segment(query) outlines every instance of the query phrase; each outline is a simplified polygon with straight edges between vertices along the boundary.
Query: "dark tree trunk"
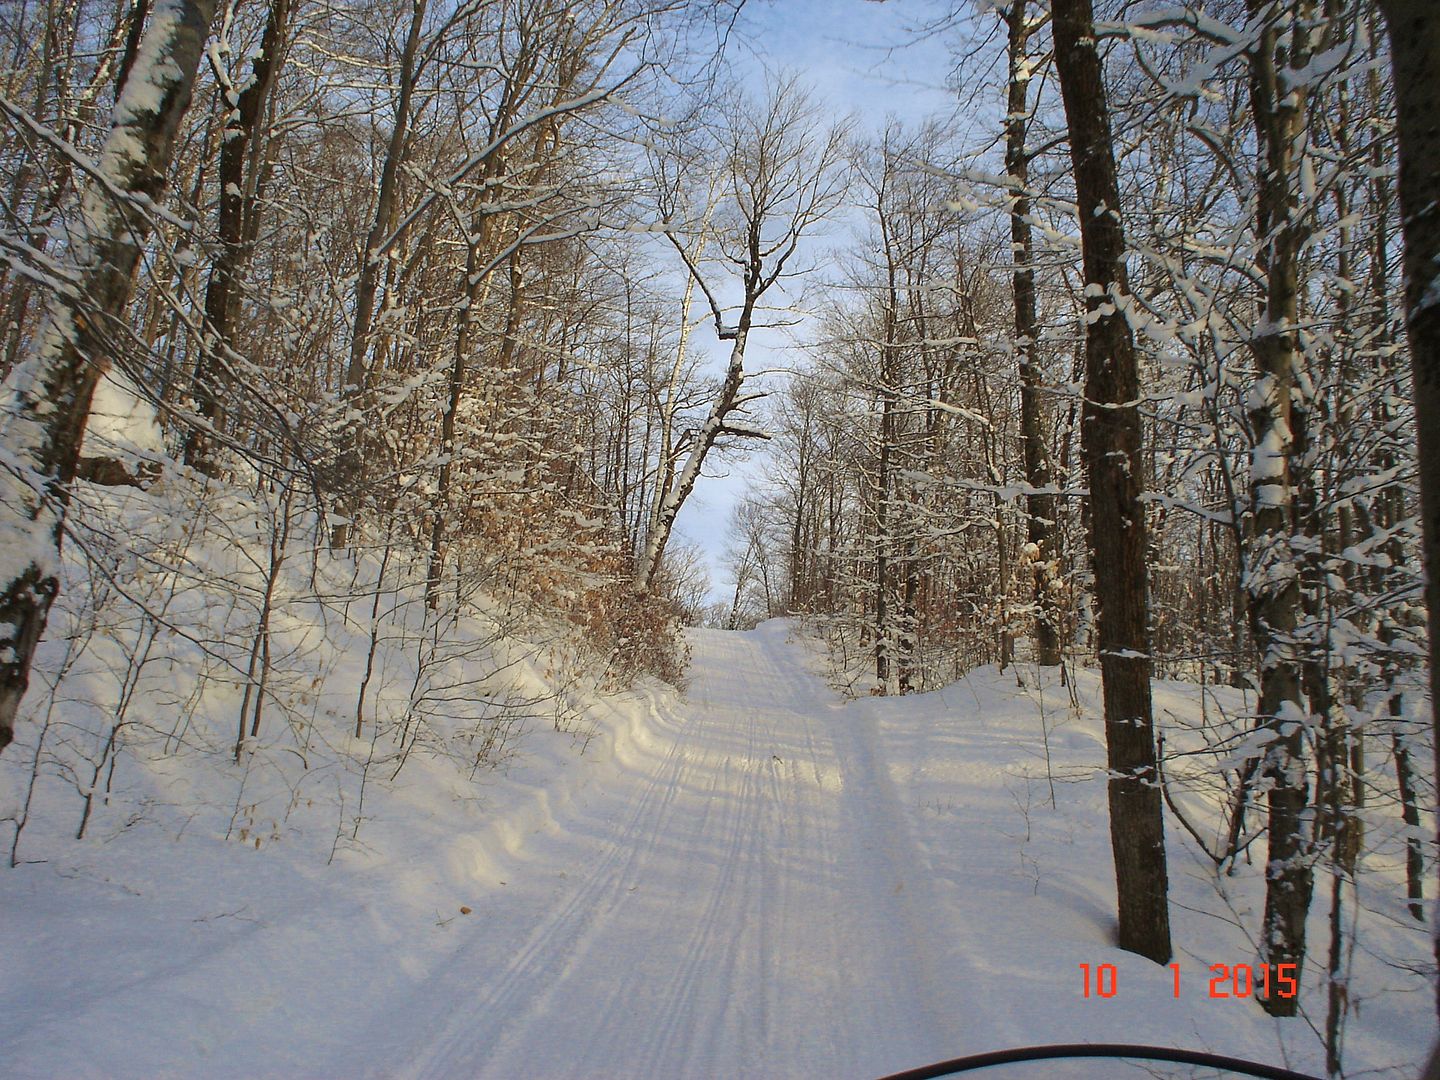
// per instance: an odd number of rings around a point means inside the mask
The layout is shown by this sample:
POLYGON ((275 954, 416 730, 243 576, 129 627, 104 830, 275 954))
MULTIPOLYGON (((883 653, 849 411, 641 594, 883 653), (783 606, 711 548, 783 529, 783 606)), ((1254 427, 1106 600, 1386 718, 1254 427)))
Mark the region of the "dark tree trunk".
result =
POLYGON ((363 388, 367 370, 367 351, 382 262, 378 250, 394 225, 400 166, 407 145, 412 98, 416 79, 416 61, 428 0, 412 0, 411 19, 401 56, 395 115, 382 168, 374 218, 362 253, 355 299, 356 312, 345 379, 346 393, 357 393, 363 388))
POLYGON ((912 693, 916 687, 916 655, 918 636, 916 605, 920 584, 920 573, 917 543, 912 533, 906 541, 902 598, 897 646, 897 671, 900 694, 912 693))
MULTIPOLYGON (((876 676, 881 694, 889 693, 892 669, 891 656, 894 639, 890 608, 890 518, 891 454, 894 431, 895 396, 891 379, 890 363, 881 363, 882 408, 877 476, 875 588, 875 648, 876 676)), ((886 342, 881 352, 888 357, 892 347, 886 342)))
POLYGON ((452 483, 455 472, 457 418, 467 384, 480 311, 488 294, 494 269, 493 261, 486 263, 491 253, 493 232, 497 218, 481 209, 472 223, 472 242, 467 245, 463 297, 448 383, 448 393, 441 423, 440 442, 442 457, 433 505, 426 583, 426 606, 438 611, 440 586, 444 560, 446 533, 452 508, 450 502, 452 483))
POLYGON ((1053 588, 1058 557, 1055 495, 1035 493, 1052 485, 1052 473, 1043 425, 1039 372, 1036 365, 1037 325, 1032 249, 1031 208, 1027 190, 1029 158, 1025 146, 1028 113, 1027 0, 1013 0, 1006 15, 1009 40, 1009 82, 1006 130, 1006 166, 1013 187, 1010 220, 1014 264, 1013 285, 1015 341, 1019 355, 1020 395, 1020 421, 1026 482, 1031 491, 1026 497, 1028 542, 1036 548, 1033 560, 1033 597, 1036 609, 1034 636, 1036 662, 1047 667, 1061 663, 1060 640, 1053 588))
POLYGON ((1055 58, 1067 117, 1081 231, 1087 313, 1085 399, 1082 420, 1082 441, 1089 479, 1090 534, 1098 612, 1097 622, 1110 779, 1108 785, 1111 834, 1118 894, 1119 946, 1163 964, 1171 958, 1162 800, 1157 780, 1155 735, 1152 720, 1147 610, 1146 524, 1139 483, 1142 473, 1137 364, 1131 330, 1118 305, 1128 299, 1123 229, 1109 116, 1090 0, 1053 0, 1052 9, 1055 58))
MULTIPOLYGON (((1431 0, 1378 0, 1388 24, 1395 81, 1399 151, 1399 194, 1405 238, 1406 317, 1410 344, 1416 420, 1426 582, 1425 595, 1429 625, 1432 719, 1436 753, 1440 757, 1440 634, 1435 631, 1440 625, 1440 83, 1435 74, 1440 68, 1440 13, 1431 0)), ((1436 956, 1440 963, 1440 938, 1436 938, 1436 956)), ((1437 983, 1437 1013, 1440 1009, 1440 987, 1437 983)))
POLYGON ((250 154, 257 126, 281 66, 290 15, 290 0, 272 0, 259 53, 255 56, 248 85, 233 102, 222 92, 221 105, 227 117, 222 131, 218 169, 219 203, 217 231, 219 246, 206 289, 201 356, 195 373, 194 388, 199 412, 209 429, 195 428, 186 442, 185 461, 209 475, 214 472, 212 435, 223 426, 227 377, 224 355, 230 344, 240 296, 240 285, 256 225, 255 191, 258 184, 258 166, 250 154))
MULTIPOLYGON (((147 214, 92 187, 83 197, 74 234, 78 284, 76 295, 52 295, 46 322, 34 340, 33 361, 15 370, 8 381, 11 415, 2 434, 12 454, 32 470, 39 490, 10 474, 6 501, 26 519, 30 557, 16 560, 17 570, 0 589, 0 751, 12 740, 15 717, 28 684, 31 663, 58 588, 58 565, 64 516, 95 386, 111 358, 110 337, 129 300, 132 278, 152 225, 147 214)), ((116 189, 158 204, 161 199, 178 125, 189 104, 196 71, 214 9, 214 0, 169 0, 160 4, 114 112, 111 131, 101 152, 99 165, 116 189)))
MULTIPOLYGON (((363 410, 372 325, 383 263, 379 250, 395 223, 401 163, 407 148, 419 46, 429 0, 412 0, 411 19, 401 56, 395 113, 377 194, 375 213, 360 259, 355 295, 355 315, 342 394, 358 410, 363 410)), ((334 480, 342 512, 355 513, 352 496, 359 479, 368 446, 367 432, 363 424, 356 421, 344 437, 334 480)), ((332 528, 330 541, 333 549, 345 548, 349 538, 349 523, 338 523, 332 528)))

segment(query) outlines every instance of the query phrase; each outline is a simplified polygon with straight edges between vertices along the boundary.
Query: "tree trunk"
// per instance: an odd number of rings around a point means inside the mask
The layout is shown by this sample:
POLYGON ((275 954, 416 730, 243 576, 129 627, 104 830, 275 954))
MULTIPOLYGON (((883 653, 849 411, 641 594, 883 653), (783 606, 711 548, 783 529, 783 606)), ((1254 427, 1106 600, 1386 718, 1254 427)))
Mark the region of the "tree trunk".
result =
POLYGON ((233 99, 222 90, 221 101, 226 117, 221 134, 218 174, 219 202, 217 229, 218 249, 206 289, 201 353, 193 381, 198 410, 208 429, 193 428, 185 446, 185 462, 210 475, 214 472, 212 435, 224 425, 225 352, 229 349, 240 295, 240 279, 248 260, 250 244, 246 241, 256 230, 255 192, 258 180, 255 161, 247 177, 247 164, 259 121, 281 66, 290 15, 290 0, 271 0, 267 22, 246 89, 233 99))
POLYGON ((365 381, 370 330, 379 283, 381 260, 377 252, 393 226, 401 163, 407 143, 417 56, 428 0, 412 0, 411 19, 401 56, 395 114, 382 168, 375 213, 362 255, 355 300, 355 316, 345 380, 346 392, 352 394, 362 390, 365 381))
MULTIPOLYGON (((1440 776, 1440 639, 1440 625, 1440 81, 1434 77, 1440 66, 1440 14, 1431 0, 1378 0, 1388 22, 1395 82, 1399 152, 1399 195, 1405 235, 1406 318, 1410 344, 1416 422, 1428 623, 1433 737, 1437 756, 1436 773, 1440 776)), ((1436 938, 1436 957, 1440 963, 1440 938, 1436 938)), ((1437 1014, 1440 1010, 1440 988, 1437 984, 1437 1014)))
POLYGON ((633 588, 636 594, 642 596, 648 593, 679 512, 698 480, 706 456, 720 435, 726 432, 725 420, 739 403, 744 374, 745 349, 757 296, 746 296, 737 328, 726 332, 731 341, 731 354, 724 381, 708 416, 694 437, 692 448, 672 487, 664 496, 655 512, 642 554, 638 562, 633 588))
MULTIPOLYGON (((378 250, 394 226, 401 164, 407 147, 418 51, 429 0, 412 0, 411 19, 401 57, 395 114, 382 168, 374 216, 361 256, 355 294, 355 314, 342 395, 356 410, 363 409, 372 324, 383 264, 378 250)), ((343 517, 354 517, 355 508, 348 490, 357 484, 366 452, 367 430, 353 414, 346 421, 352 424, 339 458, 336 479, 343 517)), ((333 549, 345 548, 349 538, 349 521, 337 523, 331 530, 330 544, 333 549)))
POLYGON ((1010 222, 1014 266, 1013 283, 1015 342, 1019 354, 1020 398, 1020 427, 1027 487, 1027 540, 1035 549, 1033 560, 1034 639, 1036 663, 1053 667, 1061 662, 1060 643, 1053 591, 1058 557, 1055 495, 1035 493, 1052 485, 1048 447, 1043 428, 1039 373, 1036 366, 1037 325, 1028 185, 1028 157, 1025 146, 1028 112, 1029 59, 1028 54, 1027 0, 1012 0, 1006 15, 1009 39, 1009 84, 1006 129, 1006 167, 1012 187, 1010 222))
POLYGON ((497 217, 481 208, 472 222, 463 282, 463 296, 448 382, 448 392, 442 417, 440 436, 441 460, 433 504, 426 581, 426 607, 438 611, 439 591, 444 560, 446 530, 451 509, 450 498, 457 452, 456 435, 457 418, 467 384, 480 310, 485 306, 495 268, 490 256, 497 217))
MULTIPOLYGON (((1304 125, 1304 90, 1285 92, 1286 74, 1304 66, 1309 54, 1307 32, 1295 18, 1283 74, 1278 60, 1280 12, 1271 0, 1248 0, 1251 22, 1265 24, 1250 58, 1252 107, 1260 149, 1257 200, 1258 261, 1266 279, 1257 333, 1250 346, 1260 375, 1251 391, 1250 417, 1254 436, 1250 483, 1253 527, 1246 570, 1252 632, 1259 657, 1259 721, 1273 730, 1260 771, 1270 780, 1265 912, 1260 946, 1262 962, 1274 966, 1291 964, 1298 980, 1306 952, 1305 928, 1313 887, 1311 852, 1303 830, 1310 803, 1304 751, 1303 667, 1294 636, 1303 605, 1300 573, 1291 539, 1299 531, 1296 464, 1306 441, 1304 410, 1295 401, 1301 357, 1296 330, 1300 284, 1299 258, 1306 231, 1297 219, 1293 178, 1299 167, 1295 150, 1304 125)), ((1297 995, 1263 998, 1262 1005, 1273 1016, 1294 1016, 1299 1005, 1297 995)))
MULTIPOLYGON (((1408 910, 1416 920, 1424 921, 1423 888, 1424 853, 1419 834, 1420 828, 1419 800, 1415 788, 1414 772, 1406 735, 1399 729, 1392 732, 1392 749, 1403 821, 1407 827, 1406 840, 1406 877, 1408 910)), ((1403 723, 1400 713, 1400 699, 1396 697, 1391 700, 1392 723, 1403 723)))
MULTIPOLYGON (((675 359, 666 385, 667 395, 661 410, 660 452, 655 488, 647 522, 647 538, 656 532, 665 511, 666 503, 674 487, 680 454, 676 444, 676 422, 679 409, 682 383, 692 327, 691 317, 696 281, 693 276, 687 276, 680 309, 680 323, 675 359)), ((703 257, 707 239, 707 232, 716 203, 715 185, 712 179, 705 212, 701 221, 700 231, 688 256, 691 263, 696 264, 703 257)))
MULTIPOLYGON (((82 199, 72 238, 79 285, 74 295, 52 294, 44 327, 36 337, 30 361, 17 367, 6 381, 12 398, 3 438, 11 455, 30 473, 22 478, 6 471, 4 500, 25 535, 12 552, 12 571, 0 586, 0 751, 12 740, 16 713, 27 687, 32 659, 57 590, 63 520, 95 385, 110 361, 112 325, 123 317, 141 250, 151 230, 151 219, 133 202, 122 200, 92 184, 82 199)), ((189 104, 196 71, 214 9, 214 0, 163 0, 157 6, 124 89, 114 108, 111 130, 101 151, 99 166, 116 190, 159 203, 179 123, 189 104)))
MULTIPOLYGON (((887 367, 882 367, 881 386, 882 407, 876 485, 875 538, 876 549, 875 568, 875 662, 877 683, 882 694, 889 694, 892 671, 891 652, 893 639, 889 600, 890 574, 889 566, 890 532, 890 468, 893 425, 894 395, 888 383, 887 367)), ((889 352, 888 344, 881 349, 889 352)))
POLYGON ((1120 947, 1164 964, 1171 958, 1162 800, 1156 774, 1156 751, 1152 717, 1147 616, 1146 525, 1139 484, 1142 471, 1137 366, 1131 329, 1119 307, 1129 300, 1124 264, 1124 240, 1110 123, 1090 0, 1053 0, 1052 9, 1055 56, 1068 123, 1081 232, 1087 312, 1085 397, 1082 421, 1082 439, 1089 480, 1090 534, 1098 611, 1097 622, 1110 779, 1108 785, 1111 833, 1117 885, 1120 947))

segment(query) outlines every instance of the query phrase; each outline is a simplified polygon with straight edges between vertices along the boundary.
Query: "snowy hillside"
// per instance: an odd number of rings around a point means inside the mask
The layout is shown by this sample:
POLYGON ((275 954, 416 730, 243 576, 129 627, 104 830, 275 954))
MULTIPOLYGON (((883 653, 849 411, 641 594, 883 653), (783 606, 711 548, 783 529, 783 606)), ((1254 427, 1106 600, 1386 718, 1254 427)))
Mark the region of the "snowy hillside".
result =
MULTIPOLYGON (((1170 825, 1173 903, 1191 912, 1177 935, 1180 994, 1171 971, 1116 949, 1094 675, 1078 675, 1079 713, 1062 687, 1037 685, 1034 670, 983 668, 939 693, 843 702, 824 685, 818 657, 788 622, 770 621, 751 633, 694 631, 691 684, 683 696, 654 683, 585 705, 597 732, 584 754, 543 728, 523 738, 507 768, 458 785, 424 766, 402 774, 360 836, 327 865, 306 825, 249 825, 259 843, 229 841, 174 820, 108 827, 79 844, 45 845, 45 859, 0 876, 0 1035, 7 1077, 306 1077, 875 1076, 961 1054, 1041 1042, 1122 1041, 1205 1049, 1322 1072, 1321 1042, 1306 1024, 1271 1021, 1250 1001, 1210 998, 1210 964, 1253 964, 1253 950, 1236 924, 1253 925, 1261 891, 1254 867, 1220 881, 1170 825), (1083 966, 1115 965, 1115 996, 1083 995, 1083 966)), ((1429 939, 1400 916, 1398 877, 1376 872, 1394 896, 1364 895, 1372 955, 1357 957, 1347 1055, 1355 1074, 1403 1076, 1426 1051, 1429 994, 1403 963, 1423 958, 1429 939)), ((1157 683, 1157 707, 1181 716, 1198 708, 1195 687, 1157 683)), ((1105 1062, 1045 1067, 1044 1076, 1144 1075, 1135 1067, 1105 1062)), ((1324 994, 1312 976, 1306 1008, 1321 1014, 1324 994)))

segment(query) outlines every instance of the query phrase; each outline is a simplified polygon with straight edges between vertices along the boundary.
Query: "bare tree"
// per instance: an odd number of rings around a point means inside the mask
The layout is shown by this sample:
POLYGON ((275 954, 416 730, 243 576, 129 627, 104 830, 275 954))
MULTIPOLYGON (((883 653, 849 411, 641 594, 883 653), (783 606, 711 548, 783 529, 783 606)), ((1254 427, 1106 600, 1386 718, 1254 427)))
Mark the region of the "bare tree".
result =
MULTIPOLYGON (((848 123, 824 123, 809 96, 791 78, 771 85, 764 102, 756 103, 737 93, 725 103, 718 153, 723 172, 722 205, 714 216, 712 257, 698 262, 677 229, 666 232, 709 307, 718 338, 731 344, 727 368, 706 419, 692 436, 685 462, 662 493, 633 581, 638 595, 647 593, 681 508, 695 486, 709 451, 723 436, 756 437, 762 433, 739 423, 736 417, 756 396, 743 394, 745 352, 760 301, 786 274, 804 236, 834 211, 843 196, 843 152, 848 123), (722 301, 722 287, 706 270, 714 262, 740 269, 740 302, 731 322, 722 301)), ((662 196, 662 210, 672 209, 679 192, 673 189, 662 196)))
MULTIPOLYGON (((1312 892, 1312 874, 1301 820, 1309 802, 1303 756, 1303 728, 1295 721, 1306 713, 1294 635, 1301 610, 1301 582, 1290 539, 1298 530, 1294 491, 1299 478, 1294 461, 1305 441, 1305 409, 1296 408, 1300 362, 1297 325, 1300 288, 1300 251, 1307 232, 1296 211, 1297 152, 1305 124, 1306 92, 1295 77, 1310 61, 1307 25, 1315 5, 1303 2, 1287 20, 1280 5, 1267 0, 1249 0, 1248 11, 1259 32, 1251 57, 1251 101, 1262 154, 1258 175, 1258 228, 1264 285, 1259 331, 1251 344, 1260 376, 1252 394, 1251 420, 1255 441, 1250 479, 1254 526, 1248 575, 1252 629, 1260 657, 1260 716, 1273 732, 1261 773, 1269 779, 1269 852, 1262 950, 1265 963, 1292 965, 1298 978, 1305 956, 1305 924, 1312 892), (1288 41, 1281 45, 1281 21, 1290 22, 1288 41)), ((1298 995, 1265 997, 1262 1005, 1273 1015, 1295 1015, 1298 995)))
POLYGON ((637 29, 635 14, 605 2, 585 7, 548 1, 538 5, 515 4, 502 7, 502 32, 509 61, 497 71, 498 84, 486 132, 486 144, 437 195, 448 202, 453 188, 470 191, 471 205, 451 211, 468 216, 456 331, 441 422, 441 454, 431 523, 427 603, 437 605, 452 487, 457 473, 457 421, 470 380, 485 307, 497 271, 505 268, 510 288, 495 364, 505 370, 513 359, 523 300, 521 265, 528 248, 574 236, 592 227, 594 206, 584 185, 564 170, 563 125, 569 116, 610 99, 634 75, 618 59, 637 29))
MULTIPOLYGON (((401 166, 409 143, 415 89, 421 68, 419 55, 429 0, 411 0, 411 15, 395 77, 397 82, 393 117, 384 155, 371 225, 364 242, 355 289, 354 316, 345 375, 344 396, 352 403, 362 404, 371 343, 371 333, 382 268, 380 248, 393 228, 398 211, 401 166)), ((356 424, 340 451, 339 487, 352 485, 361 470, 365 432, 356 424)), ((331 530, 332 547, 343 548, 349 536, 348 522, 337 522, 331 530)))
POLYGON ((352 394, 362 390, 365 381, 371 327, 382 265, 379 248, 387 239, 396 219, 400 170, 409 138, 415 88, 419 73, 419 52, 429 0, 411 0, 411 16, 396 73, 395 110, 385 151, 372 221, 361 256, 355 294, 355 314, 345 378, 346 389, 352 394))

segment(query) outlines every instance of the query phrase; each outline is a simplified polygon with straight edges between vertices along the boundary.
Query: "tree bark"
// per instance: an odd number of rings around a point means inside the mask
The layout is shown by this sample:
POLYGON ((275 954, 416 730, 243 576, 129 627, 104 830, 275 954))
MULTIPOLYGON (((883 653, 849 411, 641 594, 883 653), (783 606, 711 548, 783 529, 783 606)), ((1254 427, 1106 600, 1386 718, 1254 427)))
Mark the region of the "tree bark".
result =
POLYGON ((46 319, 26 362, 14 368, 6 382, 11 414, 0 438, 24 473, 5 471, 3 501, 19 525, 6 572, 0 579, 0 751, 12 740, 16 714, 28 685, 31 663, 57 591, 63 521, 95 385, 110 362, 112 324, 122 318, 131 290, 131 280, 153 223, 130 196, 155 204, 161 199, 178 126, 190 102, 196 70, 214 10, 214 0, 160 0, 121 95, 98 163, 112 190, 92 181, 81 201, 72 240, 79 285, 74 294, 52 294, 46 319))
MULTIPOLYGON (((1250 57, 1251 99, 1259 146, 1256 234, 1260 244, 1258 262, 1266 277, 1257 330, 1251 346, 1259 374, 1249 402, 1253 438, 1250 485, 1253 525, 1246 564, 1252 634, 1259 654, 1259 721, 1273 732, 1260 771, 1269 781, 1266 898, 1260 950, 1263 964, 1291 964, 1298 980, 1306 952, 1306 922, 1313 889, 1313 869, 1304 824, 1310 802, 1304 750, 1305 706, 1302 663, 1294 636, 1302 609, 1301 571, 1291 541, 1299 531, 1296 469, 1306 441, 1305 412, 1296 402, 1301 356, 1297 336, 1301 248, 1306 234, 1296 212, 1297 143, 1304 129, 1305 90, 1289 89, 1286 74, 1303 67, 1309 54, 1307 32, 1296 18, 1281 71, 1280 10, 1273 0, 1248 0, 1251 22, 1262 29, 1250 57)), ((1261 1003, 1272 1016, 1294 1016, 1299 1005, 1297 995, 1264 998, 1261 1003)))
POLYGON ((395 114, 382 167, 374 217, 361 254, 355 292, 355 313, 342 396, 354 411, 346 417, 348 429, 338 458, 335 481, 342 520, 332 526, 330 540, 332 549, 343 549, 349 541, 349 518, 354 516, 353 489, 360 478, 367 449, 367 430, 357 414, 363 410, 373 318, 383 264, 379 249, 395 225, 401 163, 407 150, 418 53, 429 0, 412 0, 411 18, 401 56, 395 114))
POLYGON ((1132 331, 1120 308, 1130 300, 1124 264, 1125 248, 1111 130, 1090 0, 1053 0, 1052 9, 1055 58, 1068 123, 1080 221, 1087 311, 1085 398, 1082 419, 1082 440, 1089 479, 1090 535, 1098 610, 1097 622, 1110 779, 1108 783, 1111 835, 1117 885, 1120 947, 1163 964, 1171 959, 1162 799, 1158 784, 1151 698, 1147 610, 1146 522, 1140 496, 1141 424, 1137 406, 1138 374, 1132 331))
POLYGON ((1029 157, 1025 148, 1029 78, 1027 0, 1013 0, 1005 16, 1008 30, 1009 82, 1006 127, 1006 167, 1012 187, 1010 222, 1014 269, 1012 277, 1016 347, 1019 353, 1020 399, 1020 428, 1026 478, 1027 540, 1035 549, 1033 560, 1034 639, 1036 662, 1045 667, 1061 663, 1060 642, 1053 592, 1058 557, 1055 495, 1036 493, 1051 486, 1052 478, 1048 448, 1043 428, 1039 372, 1036 366, 1037 323, 1028 186, 1029 157))
MULTIPOLYGON (((1410 344, 1423 534, 1422 549, 1426 575, 1425 599, 1429 625, 1432 725, 1437 758, 1436 773, 1440 776, 1440 644, 1440 516, 1440 82, 1434 75, 1440 67, 1440 12, 1430 0, 1378 0, 1388 24, 1395 85, 1399 155, 1399 193, 1405 241, 1406 320, 1410 344)), ((1436 938, 1436 958, 1440 964, 1440 938, 1436 938)), ((1437 1010, 1440 1014, 1440 987, 1437 983, 1437 1010)))
MULTIPOLYGON (((882 319, 882 339, 879 343, 877 390, 881 406, 876 476, 875 545, 875 671, 880 694, 890 694, 896 673, 895 657, 897 638, 891 601, 893 528, 892 491, 894 487, 893 460, 896 455, 899 373, 899 299, 895 244, 887 214, 885 190, 883 185, 877 193, 876 205, 886 264, 886 287, 882 319)), ((892 164, 887 160, 882 166, 888 174, 892 164)))
POLYGON ((429 0, 412 0, 411 19, 401 57, 395 114, 382 168, 374 218, 361 255, 361 263, 356 287, 355 316, 345 380, 347 394, 357 394, 363 388, 368 367, 367 356, 371 325, 382 263, 377 251, 393 227, 401 163, 407 146, 413 94, 416 78, 416 60, 429 0))
POLYGON ((218 171, 219 201, 217 232, 219 246, 206 289, 201 353, 193 385, 199 413, 208 427, 192 429, 185 448, 185 462, 208 474, 214 474, 212 434, 224 424, 225 351, 229 348, 240 295, 240 278, 249 259, 248 236, 255 235, 257 169, 245 170, 260 118, 281 67, 290 14, 290 0, 272 0, 260 48, 252 63, 247 87, 233 100, 222 89, 221 98, 226 117, 222 128, 218 171))
MULTIPOLYGON (((881 364, 881 413, 876 482, 875 539, 875 660, 876 678, 881 694, 889 694, 892 674, 891 655, 894 637, 889 601, 890 577, 890 513, 891 459, 894 424, 895 396, 890 383, 889 364, 881 364)), ((888 354, 891 346, 887 343, 881 346, 883 353, 888 354)))
MULTIPOLYGON (((654 490, 646 524, 646 538, 656 535, 665 512, 667 501, 675 487, 676 471, 683 449, 683 442, 677 445, 676 422, 679 410, 682 378, 688 353, 691 328, 691 316, 696 279, 688 276, 681 301, 679 332, 675 356, 666 385, 666 398, 660 408, 659 456, 654 490)), ((702 219, 700 234, 687 258, 694 264, 703 256, 707 230, 715 205, 715 186, 712 180, 706 211, 702 219)), ((660 545, 662 550, 668 539, 668 530, 660 545)))

